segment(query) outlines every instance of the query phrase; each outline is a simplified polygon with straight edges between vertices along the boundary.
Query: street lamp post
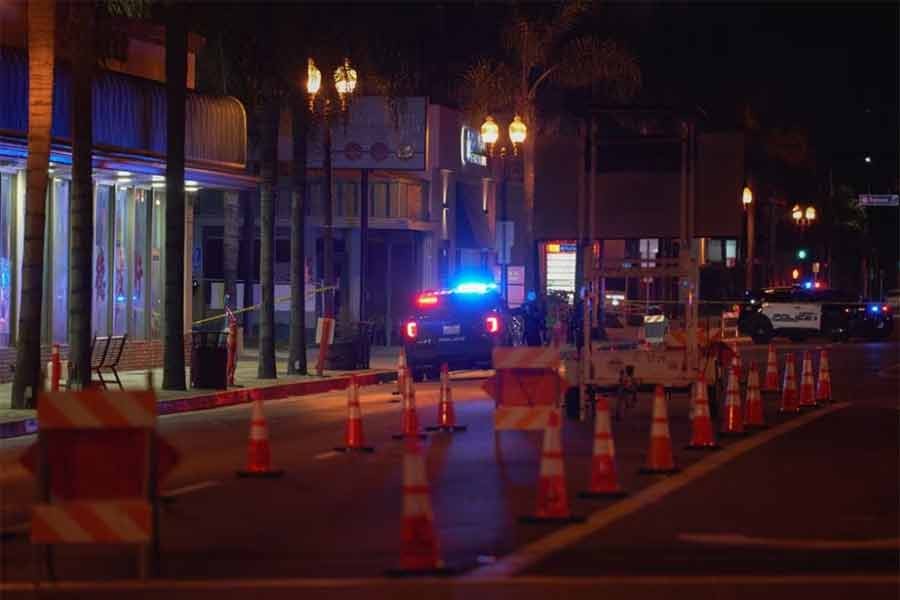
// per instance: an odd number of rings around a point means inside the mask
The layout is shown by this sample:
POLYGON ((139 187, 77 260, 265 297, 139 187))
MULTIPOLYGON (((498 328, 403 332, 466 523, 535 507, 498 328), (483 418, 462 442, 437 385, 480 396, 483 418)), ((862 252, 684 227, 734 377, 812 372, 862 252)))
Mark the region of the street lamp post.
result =
POLYGON ((753 201, 753 193, 749 186, 744 186, 742 194, 742 205, 746 215, 747 224, 746 233, 746 256, 745 279, 745 289, 749 291, 753 289, 753 273, 755 242, 755 207, 753 201))
MULTIPOLYGON (((817 212, 814 206, 810 205, 804 207, 799 204, 795 204, 791 210, 791 217, 801 234, 801 240, 806 240, 806 230, 817 220, 817 212)), ((806 259, 806 250, 800 249, 803 255, 797 258, 806 259)))
MULTIPOLYGON (((503 298, 508 302, 508 269, 509 257, 507 253, 508 245, 507 237, 508 207, 508 164, 509 154, 506 146, 501 146, 499 152, 499 159, 495 153, 495 148, 499 139, 499 126, 491 116, 487 116, 480 130, 482 138, 487 147, 489 160, 492 167, 499 167, 501 202, 501 247, 498 253, 498 259, 501 269, 501 281, 500 285, 503 298)), ((512 147, 512 155, 517 158, 519 149, 527 137, 527 127, 519 115, 515 115, 508 128, 508 137, 512 147)))
MULTIPOLYGON (((322 74, 311 57, 308 61, 306 86, 308 95, 310 114, 321 116, 323 123, 323 172, 324 176, 323 189, 323 210, 324 214, 323 249, 324 286, 329 289, 325 292, 323 311, 326 317, 334 318, 334 311, 334 283, 333 224, 333 183, 331 119, 333 115, 332 98, 320 96, 322 89, 322 74)), ((341 113, 346 113, 349 99, 355 91, 358 79, 357 71, 350 66, 349 59, 345 58, 343 64, 334 70, 334 90, 337 94, 341 113)))

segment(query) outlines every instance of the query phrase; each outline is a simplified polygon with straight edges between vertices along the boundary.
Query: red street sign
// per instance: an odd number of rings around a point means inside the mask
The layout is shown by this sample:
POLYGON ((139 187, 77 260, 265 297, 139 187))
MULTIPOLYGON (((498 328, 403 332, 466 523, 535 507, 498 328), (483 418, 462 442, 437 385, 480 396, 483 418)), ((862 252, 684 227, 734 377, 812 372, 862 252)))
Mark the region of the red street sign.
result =
MULTIPOLYGON (((145 440, 142 435, 137 435, 133 429, 70 429, 41 431, 46 447, 52 493, 62 500, 85 499, 130 498, 144 496, 143 476, 146 471, 145 440)), ((178 462, 179 458, 177 450, 155 432, 157 454, 157 481, 162 482, 178 462)), ((38 455, 36 442, 26 450, 19 462, 33 474, 37 475, 38 455)))

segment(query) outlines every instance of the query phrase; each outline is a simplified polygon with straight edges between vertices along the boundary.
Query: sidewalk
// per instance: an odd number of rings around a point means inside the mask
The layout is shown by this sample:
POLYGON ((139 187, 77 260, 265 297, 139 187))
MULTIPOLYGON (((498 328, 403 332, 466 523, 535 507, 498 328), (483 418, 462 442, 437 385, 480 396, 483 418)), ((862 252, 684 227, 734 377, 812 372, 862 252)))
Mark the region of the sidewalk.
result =
MULTIPOLYGON (((287 352, 276 352, 277 379, 257 379, 257 356, 254 349, 248 349, 240 356, 236 367, 235 378, 236 385, 226 390, 190 389, 183 391, 161 390, 162 380, 162 368, 153 369, 153 383, 158 395, 160 415, 207 409, 249 402, 258 398, 265 400, 320 393, 332 390, 345 388, 351 375, 356 375, 364 386, 392 380, 396 375, 397 347, 372 347, 370 369, 354 371, 325 371, 323 378, 313 374, 319 350, 314 348, 307 351, 308 370, 312 374, 305 376, 287 376, 287 352)), ((0 439, 30 434, 37 430, 36 410, 17 410, 9 408, 12 383, 0 384, 0 439)), ((147 378, 147 370, 119 372, 125 389, 145 389, 147 378)), ((186 368, 185 381, 189 382, 189 369, 186 368)), ((113 382, 109 389, 117 388, 113 382)))

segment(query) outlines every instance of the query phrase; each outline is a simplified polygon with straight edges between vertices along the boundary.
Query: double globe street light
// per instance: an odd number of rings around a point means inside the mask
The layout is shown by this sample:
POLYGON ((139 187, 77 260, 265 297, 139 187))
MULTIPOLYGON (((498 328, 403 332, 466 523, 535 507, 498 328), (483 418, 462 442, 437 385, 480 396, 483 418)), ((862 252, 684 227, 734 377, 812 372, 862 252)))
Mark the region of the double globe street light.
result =
MULTIPOLYGON (((500 137, 500 127, 492 116, 487 116, 480 129, 481 137, 487 148, 489 163, 493 172, 494 165, 498 167, 500 183, 501 203, 501 217, 500 242, 501 246, 498 250, 497 259, 501 269, 500 275, 501 279, 500 285, 503 298, 508 301, 508 267, 510 250, 509 245, 508 234, 510 227, 508 223, 508 192, 507 188, 508 174, 508 167, 507 163, 508 153, 505 145, 500 147, 499 162, 494 152, 500 137)), ((525 141, 527 137, 527 126, 517 113, 508 126, 508 138, 511 143, 513 156, 518 156, 519 148, 525 141)))

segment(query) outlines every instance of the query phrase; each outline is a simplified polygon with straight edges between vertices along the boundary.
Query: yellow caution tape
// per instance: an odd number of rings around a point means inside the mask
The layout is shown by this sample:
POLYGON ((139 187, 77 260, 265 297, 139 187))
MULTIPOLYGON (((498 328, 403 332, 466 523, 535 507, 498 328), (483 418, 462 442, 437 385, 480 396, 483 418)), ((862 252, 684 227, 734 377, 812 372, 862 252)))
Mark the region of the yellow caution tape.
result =
MULTIPOLYGON (((228 317, 226 312, 221 314, 206 318, 192 322, 192 325, 197 325, 228 317)), ((326 291, 337 289, 337 286, 326 286, 314 289, 306 292, 305 296, 309 296, 326 291)), ((258 309, 263 305, 261 303, 258 304, 231 311, 235 315, 258 309)), ((274 299, 275 304, 290 300, 292 296, 285 296, 274 299)))

